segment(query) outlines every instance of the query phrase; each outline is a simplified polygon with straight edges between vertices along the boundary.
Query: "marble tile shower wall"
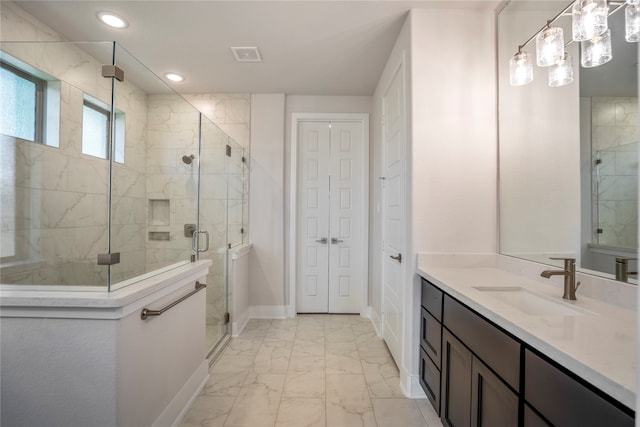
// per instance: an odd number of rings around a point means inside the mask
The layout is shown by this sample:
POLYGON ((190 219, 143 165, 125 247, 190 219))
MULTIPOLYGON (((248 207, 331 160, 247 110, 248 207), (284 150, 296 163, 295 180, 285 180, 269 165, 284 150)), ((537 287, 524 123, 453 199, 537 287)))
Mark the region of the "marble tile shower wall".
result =
POLYGON ((592 102, 592 148, 595 158, 602 160, 596 170, 593 200, 597 200, 598 227, 604 231, 597 235, 597 241, 601 244, 622 247, 638 247, 638 220, 637 211, 638 177, 638 98, 593 97, 592 102))
MULTIPOLYGON (((82 114, 84 94, 88 94, 109 105, 111 98, 111 81, 101 76, 101 63, 72 44, 35 44, 11 53, 11 48, 3 45, 5 50, 24 61, 60 80, 60 109, 59 148, 22 141, 7 141, 2 146, 3 239, 14 239, 18 248, 16 262, 2 266, 2 283, 85 285, 106 285, 106 267, 96 265, 97 254, 107 250, 107 211, 108 165, 106 160, 82 154, 82 114)), ((116 94, 116 106, 126 114, 127 136, 124 165, 118 165, 114 171, 114 214, 114 240, 119 242, 125 262, 117 269, 122 274, 138 274, 145 268, 135 263, 135 258, 144 245, 139 230, 144 228, 144 180, 139 179, 145 172, 144 133, 146 118, 146 96, 134 85, 119 82, 116 94)))

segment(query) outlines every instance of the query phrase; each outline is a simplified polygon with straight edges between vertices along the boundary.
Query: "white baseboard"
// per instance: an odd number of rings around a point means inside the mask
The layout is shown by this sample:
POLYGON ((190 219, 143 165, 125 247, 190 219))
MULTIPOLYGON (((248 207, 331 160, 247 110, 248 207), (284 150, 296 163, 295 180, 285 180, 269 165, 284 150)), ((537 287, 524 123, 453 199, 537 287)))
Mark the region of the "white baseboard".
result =
POLYGON ((382 339, 381 326, 381 317, 373 307, 369 306, 368 308, 369 316, 377 336, 382 339))
POLYGON ((183 418, 206 384, 209 378, 209 367, 207 359, 203 361, 192 375, 152 425, 153 427, 178 426, 183 418))
POLYGON ((255 319, 284 319, 288 317, 288 311, 286 306, 250 306, 250 318, 255 319))
POLYGON ((400 387, 404 395, 409 398, 413 399, 417 399, 426 398, 426 395, 419 382, 419 375, 413 375, 408 373, 404 367, 399 367, 400 383, 400 387))
POLYGON ((250 308, 239 315, 238 314, 236 319, 232 319, 232 336, 235 337, 239 336, 247 324, 250 319, 250 308))

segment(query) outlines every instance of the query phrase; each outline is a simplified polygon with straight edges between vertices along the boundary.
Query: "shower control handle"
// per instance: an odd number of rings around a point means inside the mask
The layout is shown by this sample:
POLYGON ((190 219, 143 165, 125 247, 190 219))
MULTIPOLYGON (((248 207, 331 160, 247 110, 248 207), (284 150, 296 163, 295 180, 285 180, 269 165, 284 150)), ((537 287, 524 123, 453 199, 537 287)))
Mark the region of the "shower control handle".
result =
POLYGON ((200 230, 196 230, 198 231, 194 231, 192 238, 192 248, 194 252, 205 252, 209 250, 209 233, 208 231, 200 230), (204 234, 205 236, 205 247, 202 249, 198 248, 197 246, 199 234, 204 234))
POLYGON ((317 240, 314 241, 322 244, 327 244, 328 240, 328 238, 326 237, 322 237, 321 239, 317 240))

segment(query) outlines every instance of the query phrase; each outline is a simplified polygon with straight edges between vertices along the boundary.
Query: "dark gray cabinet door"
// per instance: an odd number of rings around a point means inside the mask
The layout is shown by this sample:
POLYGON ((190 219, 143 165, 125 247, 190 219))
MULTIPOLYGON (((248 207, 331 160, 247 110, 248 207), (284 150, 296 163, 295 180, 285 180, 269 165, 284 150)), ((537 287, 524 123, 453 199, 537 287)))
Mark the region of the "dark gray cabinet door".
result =
POLYGON ((532 410, 528 404, 525 404, 524 409, 524 427, 549 427, 551 426, 532 410))
POLYGON ((440 415, 440 372, 435 365, 427 355, 428 354, 421 348, 420 355, 420 364, 419 369, 420 379, 420 383, 428 398, 437 414, 440 415))
POLYGON ((440 323, 422 307, 421 314, 421 345, 436 366, 440 369, 441 361, 441 333, 442 328, 440 323))
POLYGON ((634 418, 615 406, 597 393, 586 387, 576 380, 533 352, 525 350, 525 400, 529 404, 553 424, 559 427, 632 427, 634 423, 634 418))
POLYGON ((443 329, 442 368, 441 419, 444 425, 451 427, 470 427, 471 386, 472 370, 472 353, 446 329, 443 329))
POLYGON ((518 399, 516 394, 508 387, 485 365, 480 360, 474 356, 472 366, 471 417, 471 425, 475 427, 487 426, 496 427, 518 427, 518 399))

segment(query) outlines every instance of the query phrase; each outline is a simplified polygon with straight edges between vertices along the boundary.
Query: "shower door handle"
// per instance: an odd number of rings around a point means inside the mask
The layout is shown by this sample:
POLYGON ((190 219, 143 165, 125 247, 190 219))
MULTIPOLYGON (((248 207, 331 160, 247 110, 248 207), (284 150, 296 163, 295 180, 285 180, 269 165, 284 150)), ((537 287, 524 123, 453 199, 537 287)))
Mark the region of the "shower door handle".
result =
POLYGON ((192 248, 194 252, 205 252, 209 250, 209 231, 199 230, 193 233, 192 240, 192 248), (205 235, 205 248, 203 249, 197 249, 197 245, 199 234, 202 234, 201 233, 205 235))

